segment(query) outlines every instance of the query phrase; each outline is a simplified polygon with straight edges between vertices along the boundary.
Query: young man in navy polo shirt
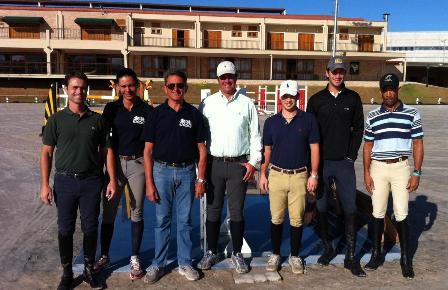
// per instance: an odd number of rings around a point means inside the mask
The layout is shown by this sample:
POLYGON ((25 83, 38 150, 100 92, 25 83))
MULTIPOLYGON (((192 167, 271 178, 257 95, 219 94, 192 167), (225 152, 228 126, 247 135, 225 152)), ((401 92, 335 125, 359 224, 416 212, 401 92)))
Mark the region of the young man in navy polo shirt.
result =
POLYGON ((374 234, 372 255, 369 263, 365 265, 365 270, 376 270, 383 262, 381 251, 381 239, 384 228, 384 218, 387 208, 389 194, 392 190, 394 215, 397 222, 401 251, 401 263, 402 275, 409 280, 414 277, 411 254, 409 248, 408 211, 409 193, 418 189, 423 159, 423 133, 421 120, 419 112, 414 108, 404 104, 398 99, 399 79, 395 74, 389 73, 383 76, 380 81, 380 87, 383 100, 382 106, 369 112, 365 126, 363 158, 364 162, 364 180, 366 189, 372 196, 372 201, 374 221, 374 234), (413 155, 414 170, 411 175, 407 159, 413 155))
POLYGON ((271 216, 271 231, 272 253, 266 267, 266 271, 277 271, 280 264, 280 250, 283 224, 286 210, 288 210, 290 222, 290 243, 291 251, 288 261, 294 274, 305 274, 305 267, 303 259, 299 255, 300 247, 303 229, 303 217, 305 209, 305 198, 307 190, 313 193, 316 189, 318 181, 319 149, 319 131, 317 123, 313 115, 302 111, 297 108, 298 88, 297 82, 289 80, 283 82, 280 87, 280 94, 282 109, 279 113, 267 119, 264 125, 263 135, 264 153, 264 162, 261 167, 259 184, 261 191, 269 193, 271 216), (311 160, 311 174, 306 168, 311 160), (269 177, 266 175, 269 168, 269 177))
POLYGON ((327 266, 336 254, 333 248, 329 234, 329 225, 327 211, 329 190, 333 180, 336 185, 338 196, 341 202, 344 213, 345 233, 347 248, 343 267, 351 271, 354 276, 365 277, 366 275, 355 255, 357 233, 356 228, 357 215, 356 196, 356 178, 354 166, 362 140, 364 125, 362 102, 359 94, 345 87, 344 80, 347 69, 344 59, 338 55, 330 59, 327 65, 326 75, 328 79, 327 87, 310 97, 307 107, 307 111, 315 115, 319 125, 321 141, 321 163, 320 170, 322 177, 317 191, 318 195, 316 204, 318 210, 319 234, 324 246, 324 252, 317 261, 321 266, 327 266))
POLYGON ((112 199, 115 193, 117 185, 115 173, 115 159, 113 151, 107 139, 107 126, 101 115, 90 110, 85 104, 87 93, 88 78, 82 73, 75 72, 67 75, 65 79, 68 96, 68 106, 50 117, 42 135, 43 144, 40 159, 41 181, 41 191, 40 196, 43 203, 51 205, 54 198, 57 208, 58 238, 60 258, 63 269, 63 274, 57 290, 73 289, 73 273, 72 269, 73 249, 73 236, 75 229, 78 207, 80 212, 83 241, 84 261, 85 267, 83 280, 95 289, 102 289, 102 283, 98 281, 93 270, 95 259, 97 240, 98 221, 103 183, 102 177, 103 160, 107 155, 107 171, 110 177, 105 195, 108 199, 112 199), (54 150, 55 152, 55 160, 54 191, 49 184, 49 180, 54 150))
POLYGON ((155 242, 155 257, 152 264, 147 271, 145 282, 154 283, 164 274, 171 234, 172 207, 175 206, 177 217, 177 255, 179 267, 179 273, 189 280, 199 280, 199 273, 192 267, 191 210, 194 198, 201 198, 205 191, 205 175, 207 155, 205 144, 207 134, 203 116, 195 107, 187 103, 184 99, 187 88, 187 75, 181 71, 173 71, 166 74, 164 90, 167 96, 167 101, 154 109, 147 122, 144 132, 145 147, 144 152, 144 163, 146 178, 146 196, 150 201, 155 203, 156 211, 155 242), (196 163, 198 170, 196 179, 196 163))
POLYGON ((143 209, 145 193, 145 177, 143 163, 143 156, 144 142, 141 137, 145 122, 152 108, 137 95, 138 79, 135 72, 128 68, 122 68, 116 75, 117 90, 119 99, 106 105, 103 112, 103 116, 111 129, 110 135, 114 150, 117 154, 117 173, 119 188, 117 196, 111 200, 103 197, 103 216, 101 228, 101 256, 94 266, 97 272, 109 264, 109 251, 114 229, 114 223, 119 203, 126 184, 129 184, 129 192, 131 199, 131 229, 132 251, 130 262, 130 277, 132 280, 142 278, 144 273, 139 260, 139 255, 143 232, 144 225, 143 218, 143 209))

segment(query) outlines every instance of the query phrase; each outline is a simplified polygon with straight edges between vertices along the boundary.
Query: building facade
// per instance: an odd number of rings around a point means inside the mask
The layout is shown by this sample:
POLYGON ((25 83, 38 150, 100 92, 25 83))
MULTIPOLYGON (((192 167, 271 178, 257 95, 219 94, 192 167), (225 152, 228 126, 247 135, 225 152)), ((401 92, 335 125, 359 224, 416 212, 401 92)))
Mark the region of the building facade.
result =
MULTIPOLYGON (((233 60, 238 68, 240 79, 257 80, 281 80, 286 79, 309 80, 324 80, 325 66, 332 52, 333 34, 333 16, 299 15, 287 15, 283 9, 193 6, 79 1, 42 1, 13 0, 0 2, 0 78, 57 78, 72 70, 81 70, 94 79, 109 78, 122 66, 133 68, 142 78, 159 78, 170 68, 184 69, 192 79, 216 79, 215 70, 217 63, 224 59, 233 60)), ((359 18, 338 18, 337 53, 345 55, 350 66, 347 79, 355 81, 375 81, 386 72, 403 73, 401 59, 403 53, 386 50, 387 36, 387 21, 369 21, 359 18)))
POLYGON ((416 31, 414 32, 389 32, 387 45, 388 51, 395 52, 401 52, 405 53, 406 68, 404 77, 408 81, 419 82, 434 85, 448 87, 448 57, 447 53, 448 45, 448 31, 416 31))

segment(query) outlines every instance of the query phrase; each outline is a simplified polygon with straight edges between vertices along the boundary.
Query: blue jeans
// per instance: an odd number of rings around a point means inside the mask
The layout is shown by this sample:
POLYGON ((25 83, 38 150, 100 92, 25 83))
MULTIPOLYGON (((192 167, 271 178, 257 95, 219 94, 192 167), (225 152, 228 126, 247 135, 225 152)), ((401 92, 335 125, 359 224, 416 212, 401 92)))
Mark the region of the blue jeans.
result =
POLYGON ((196 173, 195 163, 183 168, 171 167, 154 161, 153 174, 155 184, 160 198, 155 207, 156 211, 155 242, 155 257, 153 261, 153 265, 159 267, 165 267, 167 262, 167 258, 171 234, 171 225, 173 204, 175 206, 177 217, 177 250, 178 264, 181 266, 191 265, 191 258, 192 246, 191 233, 192 229, 191 220, 191 211, 194 198, 196 173))

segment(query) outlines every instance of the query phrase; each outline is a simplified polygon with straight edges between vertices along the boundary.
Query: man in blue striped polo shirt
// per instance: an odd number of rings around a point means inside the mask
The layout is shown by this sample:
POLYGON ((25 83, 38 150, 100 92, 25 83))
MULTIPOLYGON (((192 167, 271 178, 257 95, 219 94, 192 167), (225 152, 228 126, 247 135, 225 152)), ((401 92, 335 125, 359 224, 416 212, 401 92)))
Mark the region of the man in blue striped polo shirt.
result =
POLYGON ((409 193, 418 189, 423 159, 423 133, 420 115, 415 108, 405 105, 398 99, 399 79, 395 74, 389 73, 383 76, 380 81, 380 87, 383 100, 382 106, 369 112, 365 125, 363 157, 364 165, 364 180, 366 189, 372 196, 372 200, 374 223, 374 234, 372 255, 370 260, 365 266, 365 270, 376 270, 383 262, 381 251, 381 239, 384 228, 384 218, 386 211, 389 194, 392 190, 394 214, 397 222, 401 251, 401 258, 400 262, 403 276, 408 279, 412 279, 414 275, 409 247, 408 210, 409 193), (413 155, 414 169, 411 175, 407 159, 413 155))

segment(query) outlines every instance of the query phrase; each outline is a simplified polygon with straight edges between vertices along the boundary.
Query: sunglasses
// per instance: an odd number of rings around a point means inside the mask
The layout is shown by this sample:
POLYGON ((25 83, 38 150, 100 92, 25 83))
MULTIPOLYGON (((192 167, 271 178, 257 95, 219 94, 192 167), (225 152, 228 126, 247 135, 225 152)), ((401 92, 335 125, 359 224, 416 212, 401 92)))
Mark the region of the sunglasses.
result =
POLYGON ((235 75, 229 74, 226 74, 219 76, 220 81, 221 80, 234 79, 235 77, 235 75))
POLYGON ((182 83, 172 83, 165 85, 169 90, 174 90, 176 88, 182 90, 184 90, 186 88, 186 84, 182 83))

